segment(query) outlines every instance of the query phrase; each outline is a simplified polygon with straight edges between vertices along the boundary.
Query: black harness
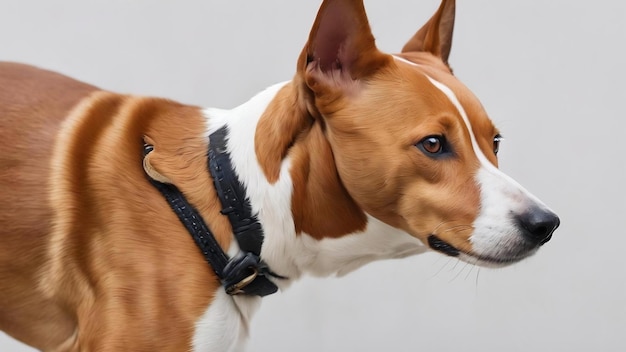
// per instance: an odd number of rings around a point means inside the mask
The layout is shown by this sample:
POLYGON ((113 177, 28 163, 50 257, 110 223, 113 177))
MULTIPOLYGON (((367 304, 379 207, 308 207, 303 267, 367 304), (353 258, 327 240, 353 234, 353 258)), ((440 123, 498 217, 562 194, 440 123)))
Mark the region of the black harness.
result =
MULTIPOLYGON (((148 177, 149 181, 159 190, 194 240, 229 295, 249 295, 264 296, 277 292, 277 286, 267 277, 272 277, 282 279, 286 278, 271 272, 266 264, 260 258, 261 247, 264 239, 263 229, 257 218, 252 213, 250 202, 246 196, 244 187, 239 180, 232 166, 229 154, 226 149, 226 137, 228 133, 226 126, 209 135, 208 167, 213 179, 215 188, 222 205, 221 213, 229 218, 234 236, 239 246, 239 251, 232 259, 222 250, 209 228, 195 208, 188 202, 180 190, 174 185, 160 182, 148 177)), ((153 146, 144 143, 144 156, 153 151, 153 146)))

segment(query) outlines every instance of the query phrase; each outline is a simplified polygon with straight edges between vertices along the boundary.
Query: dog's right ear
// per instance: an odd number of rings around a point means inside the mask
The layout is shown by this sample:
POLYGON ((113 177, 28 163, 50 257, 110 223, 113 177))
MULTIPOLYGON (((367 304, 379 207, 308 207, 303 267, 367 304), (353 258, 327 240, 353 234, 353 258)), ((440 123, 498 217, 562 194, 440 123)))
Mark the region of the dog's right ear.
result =
POLYGON ((325 88, 345 88, 358 81, 370 75, 387 62, 388 58, 376 48, 375 41, 370 28, 362 0, 325 0, 321 6, 309 36, 308 41, 299 59, 298 73, 302 75, 307 85, 317 94, 322 93, 325 88))

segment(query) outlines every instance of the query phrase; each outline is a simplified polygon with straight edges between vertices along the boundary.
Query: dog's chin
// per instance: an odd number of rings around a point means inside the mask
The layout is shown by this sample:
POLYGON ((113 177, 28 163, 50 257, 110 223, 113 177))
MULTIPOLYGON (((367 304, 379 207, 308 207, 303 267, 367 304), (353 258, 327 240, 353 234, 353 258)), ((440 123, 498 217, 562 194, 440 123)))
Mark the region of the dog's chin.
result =
POLYGON ((501 268, 518 262, 535 254, 540 246, 523 246, 516 250, 509 250, 498 255, 485 255, 464 251, 457 248, 445 241, 435 235, 428 236, 428 243, 431 249, 451 257, 455 257, 465 262, 476 265, 492 268, 501 268))
POLYGON ((505 267, 518 262, 531 256, 537 252, 537 247, 535 249, 514 255, 495 257, 483 256, 479 255, 462 253, 458 258, 463 261, 476 265, 489 268, 500 268, 505 267))

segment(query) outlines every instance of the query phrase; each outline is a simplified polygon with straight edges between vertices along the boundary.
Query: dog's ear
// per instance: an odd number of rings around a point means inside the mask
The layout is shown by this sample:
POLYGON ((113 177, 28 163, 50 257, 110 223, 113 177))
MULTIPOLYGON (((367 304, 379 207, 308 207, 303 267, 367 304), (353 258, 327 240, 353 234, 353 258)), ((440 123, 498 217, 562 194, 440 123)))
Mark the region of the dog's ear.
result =
POLYGON ((345 86, 350 83, 369 76, 386 62, 387 57, 376 48, 375 41, 370 28, 362 0, 325 0, 321 6, 309 36, 308 41, 299 59, 298 72, 303 75, 307 84, 313 91, 318 92, 319 86, 332 85, 338 85, 345 86))
POLYGON ((442 0, 440 7, 430 20, 409 40, 403 48, 401 52, 429 52, 436 56, 441 58, 443 62, 447 65, 452 43, 455 15, 455 0, 442 0))

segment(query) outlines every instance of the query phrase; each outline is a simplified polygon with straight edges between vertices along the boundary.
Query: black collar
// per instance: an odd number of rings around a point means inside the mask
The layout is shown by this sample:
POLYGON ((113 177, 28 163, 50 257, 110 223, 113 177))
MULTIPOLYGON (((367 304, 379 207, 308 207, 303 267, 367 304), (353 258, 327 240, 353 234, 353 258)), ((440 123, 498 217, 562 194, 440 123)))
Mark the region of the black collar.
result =
MULTIPOLYGON (((226 149, 226 137, 228 133, 226 126, 209 135, 209 149, 208 156, 209 170, 214 181, 214 185, 223 208, 221 213, 228 217, 232 227, 234 236, 239 246, 240 252, 231 258, 220 247, 209 228, 195 208, 190 204, 176 186, 154 180, 148 177, 151 183, 160 191, 189 233, 220 280, 229 296, 241 294, 248 295, 264 296, 277 292, 277 286, 267 277, 284 278, 271 272, 268 267, 260 258, 261 247, 264 239, 263 229, 257 218, 252 212, 249 200, 246 196, 244 187, 239 180, 232 166, 229 154, 226 149)), ((144 144, 144 157, 154 149, 151 145, 144 144)))

